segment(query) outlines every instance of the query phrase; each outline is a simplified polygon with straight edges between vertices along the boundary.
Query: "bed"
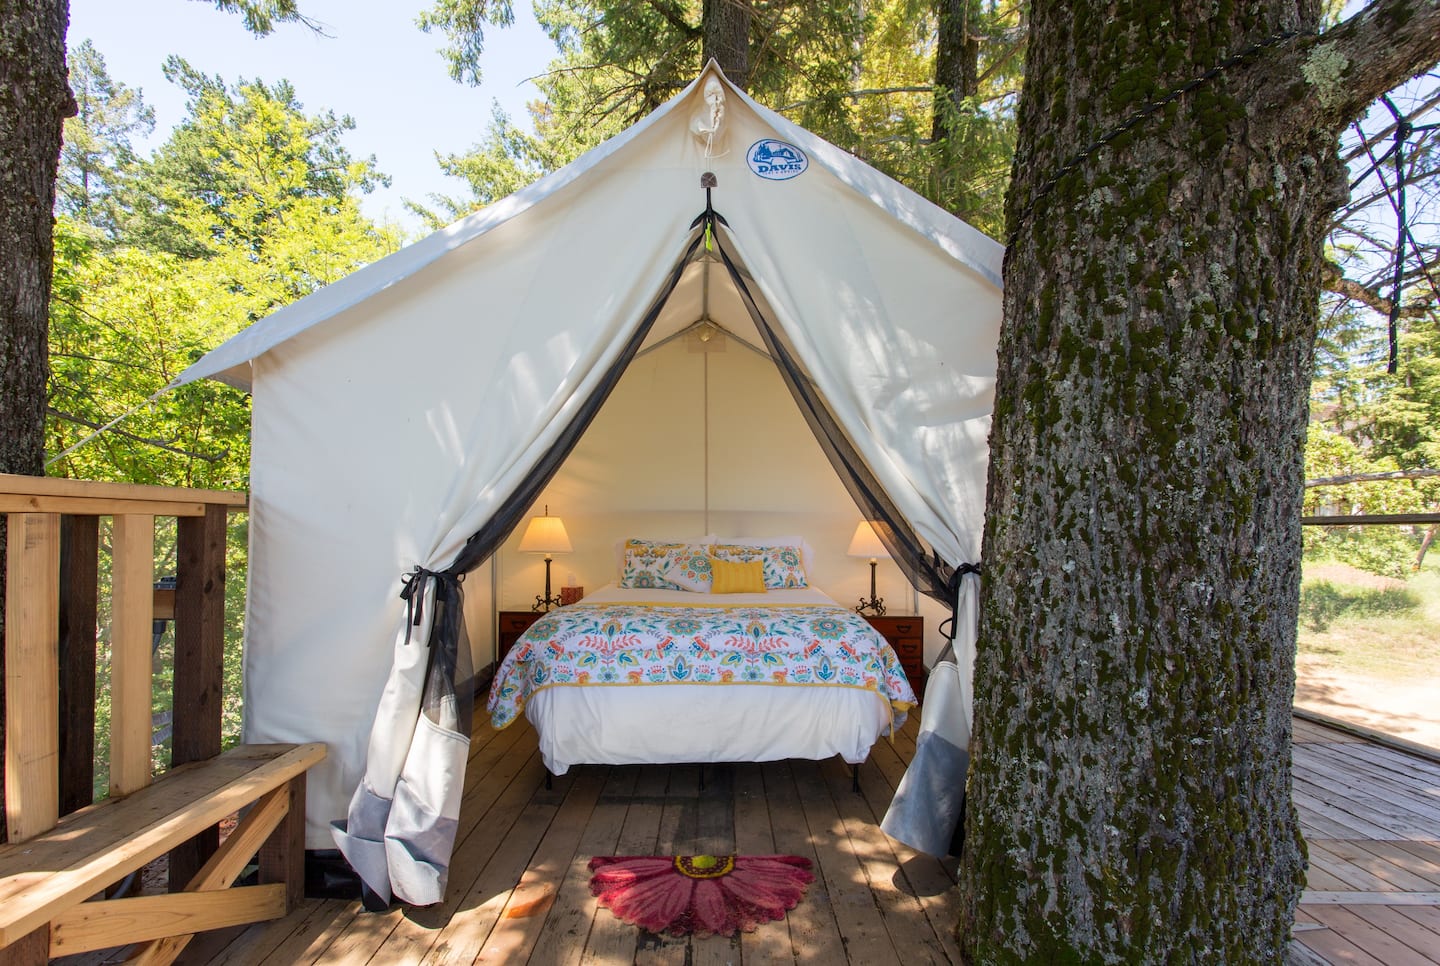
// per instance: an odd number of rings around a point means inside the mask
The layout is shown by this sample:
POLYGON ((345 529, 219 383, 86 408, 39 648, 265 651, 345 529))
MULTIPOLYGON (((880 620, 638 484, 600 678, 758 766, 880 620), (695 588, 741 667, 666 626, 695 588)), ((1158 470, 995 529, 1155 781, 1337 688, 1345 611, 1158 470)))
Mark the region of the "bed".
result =
POLYGON ((717 593, 611 585, 539 619, 512 647, 496 673, 487 705, 494 728, 505 728, 524 714, 535 726, 544 763, 552 774, 562 775, 573 765, 735 762, 840 756, 853 765, 863 762, 876 739, 902 724, 915 699, 896 654, 864 619, 814 588, 778 588, 759 593, 717 593))

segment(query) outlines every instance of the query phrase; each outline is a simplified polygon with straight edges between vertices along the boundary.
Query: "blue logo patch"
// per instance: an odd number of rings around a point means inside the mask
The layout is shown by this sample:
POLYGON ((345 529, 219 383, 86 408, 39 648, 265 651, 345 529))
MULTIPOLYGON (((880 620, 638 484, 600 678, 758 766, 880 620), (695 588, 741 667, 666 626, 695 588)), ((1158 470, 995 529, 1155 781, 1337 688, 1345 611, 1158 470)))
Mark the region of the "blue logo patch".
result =
POLYGON ((796 146, 777 139, 763 139, 754 143, 747 152, 747 162, 754 173, 768 180, 785 180, 796 177, 808 168, 808 159, 804 152, 796 146))

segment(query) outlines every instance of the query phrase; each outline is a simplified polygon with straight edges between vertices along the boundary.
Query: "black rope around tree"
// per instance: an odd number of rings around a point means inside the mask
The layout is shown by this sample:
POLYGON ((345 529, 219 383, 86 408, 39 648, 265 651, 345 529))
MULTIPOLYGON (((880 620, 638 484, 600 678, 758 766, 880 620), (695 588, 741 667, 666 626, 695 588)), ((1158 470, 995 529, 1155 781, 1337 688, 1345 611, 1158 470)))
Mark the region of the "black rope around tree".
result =
POLYGON ((1301 36, 1315 36, 1314 31, 1281 31, 1251 44, 1234 54, 1223 59, 1199 75, 1156 100, 1147 102, 1117 126, 1104 134, 1079 151, 1057 169, 1055 174, 1042 183, 1031 198, 1015 217, 1014 226, 1008 235, 1007 248, 1014 245, 1020 229, 1039 204, 1067 176, 1075 171, 1097 151, 1157 112, 1168 104, 1193 91, 1225 71, 1282 42, 1301 36))

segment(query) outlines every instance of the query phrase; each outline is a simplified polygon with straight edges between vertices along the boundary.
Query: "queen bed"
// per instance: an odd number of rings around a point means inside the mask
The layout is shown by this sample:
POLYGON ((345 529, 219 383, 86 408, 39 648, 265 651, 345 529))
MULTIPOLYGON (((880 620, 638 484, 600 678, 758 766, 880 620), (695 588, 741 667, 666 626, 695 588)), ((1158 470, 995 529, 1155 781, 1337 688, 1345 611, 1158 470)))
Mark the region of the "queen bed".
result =
MULTIPOLYGON (((487 705, 493 726, 502 730, 524 714, 537 729, 543 762, 552 774, 564 774, 572 765, 731 762, 840 756, 853 765, 864 761, 876 739, 901 724, 916 700, 895 653, 864 619, 809 586, 766 588, 763 592, 717 593, 668 587, 608 585, 576 604, 555 609, 536 621, 509 651, 496 674, 487 705)), ((621 583, 638 582, 628 560, 621 583)), ((710 589, 708 572, 697 586, 710 589)))

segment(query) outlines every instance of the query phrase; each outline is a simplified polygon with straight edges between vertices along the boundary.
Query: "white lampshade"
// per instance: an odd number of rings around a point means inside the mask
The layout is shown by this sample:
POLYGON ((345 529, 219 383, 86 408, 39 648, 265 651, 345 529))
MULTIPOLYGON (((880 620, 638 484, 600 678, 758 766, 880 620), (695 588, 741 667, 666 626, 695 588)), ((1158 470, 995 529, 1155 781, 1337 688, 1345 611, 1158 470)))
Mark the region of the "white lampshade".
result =
POLYGON ((553 554, 572 552, 572 546, 561 518, 553 516, 547 515, 532 517, 518 547, 520 552, 553 554))
POLYGON ((862 521, 857 527, 847 552, 849 556, 875 558, 889 558, 890 554, 881 541, 869 521, 862 521))

